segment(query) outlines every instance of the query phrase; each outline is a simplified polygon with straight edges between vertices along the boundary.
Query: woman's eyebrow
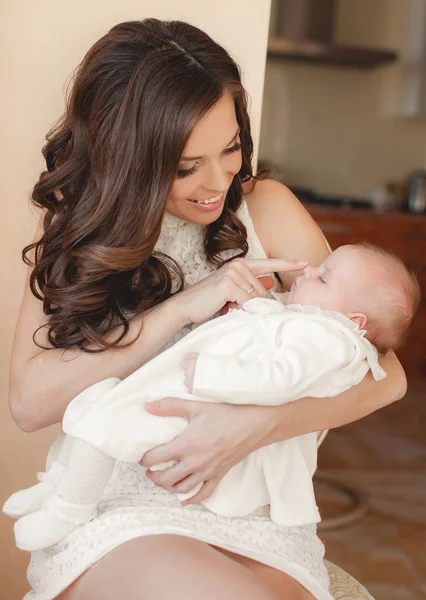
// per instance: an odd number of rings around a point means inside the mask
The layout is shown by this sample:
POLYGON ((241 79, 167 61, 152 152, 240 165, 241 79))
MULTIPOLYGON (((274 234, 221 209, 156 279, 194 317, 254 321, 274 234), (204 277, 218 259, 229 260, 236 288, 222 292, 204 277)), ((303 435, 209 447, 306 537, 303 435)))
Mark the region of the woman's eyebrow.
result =
MULTIPOLYGON (((199 160, 205 157, 201 156, 193 157, 190 157, 182 156, 180 160, 183 161, 190 161, 199 160)), ((230 141, 226 144, 225 148, 229 146, 236 138, 239 134, 240 130, 240 128, 239 126, 236 132, 230 141)))

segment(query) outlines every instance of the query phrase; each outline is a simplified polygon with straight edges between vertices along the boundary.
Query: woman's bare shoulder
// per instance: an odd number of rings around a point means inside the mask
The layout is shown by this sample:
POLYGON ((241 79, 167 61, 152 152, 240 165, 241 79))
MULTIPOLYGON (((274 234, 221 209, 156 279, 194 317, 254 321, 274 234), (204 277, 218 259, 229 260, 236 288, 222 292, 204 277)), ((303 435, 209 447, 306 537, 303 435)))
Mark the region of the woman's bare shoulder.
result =
POLYGON ((311 264, 319 264, 329 253, 322 232, 309 213, 296 197, 285 185, 270 179, 266 179, 256 183, 252 190, 249 183, 245 189, 245 197, 250 215, 253 221, 256 232, 268 256, 275 258, 301 259, 306 260, 311 264))
POLYGON ((245 198, 252 218, 258 220, 264 219, 268 220, 274 217, 278 213, 285 213, 289 216, 296 212, 300 214, 307 213, 299 201, 289 188, 277 181, 270 179, 257 181, 253 187, 252 183, 245 184, 244 190, 245 194, 245 198))

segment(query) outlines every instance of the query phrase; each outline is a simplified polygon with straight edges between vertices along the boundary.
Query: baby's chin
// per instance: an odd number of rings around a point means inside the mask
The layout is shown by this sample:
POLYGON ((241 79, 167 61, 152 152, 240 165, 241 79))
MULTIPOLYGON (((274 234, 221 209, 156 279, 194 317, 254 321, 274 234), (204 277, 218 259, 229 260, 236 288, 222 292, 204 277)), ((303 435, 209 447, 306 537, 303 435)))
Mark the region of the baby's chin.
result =
POLYGON ((285 305, 296 305, 309 306, 313 306, 317 305, 317 301, 314 299, 310 300, 306 295, 299 294, 297 290, 292 290, 280 295, 280 301, 285 305))

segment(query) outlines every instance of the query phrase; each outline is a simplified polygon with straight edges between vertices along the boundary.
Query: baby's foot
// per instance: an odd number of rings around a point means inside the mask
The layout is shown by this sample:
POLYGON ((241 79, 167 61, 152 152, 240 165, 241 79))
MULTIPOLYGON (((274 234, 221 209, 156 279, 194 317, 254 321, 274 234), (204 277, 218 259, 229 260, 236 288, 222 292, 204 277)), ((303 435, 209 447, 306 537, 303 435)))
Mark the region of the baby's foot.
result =
POLYGON ((38 473, 37 476, 39 483, 29 488, 24 489, 12 494, 3 506, 3 512, 9 516, 17 519, 23 516, 41 509, 48 495, 52 493, 57 480, 63 470, 63 465, 58 462, 54 462, 47 473, 38 473))
POLYGON ((59 519, 46 510, 43 509, 24 516, 15 523, 14 529, 16 544, 21 550, 32 551, 44 549, 57 543, 63 539, 76 528, 75 526, 66 521, 59 519))
POLYGON ((42 509, 24 516, 16 522, 14 528, 16 543, 17 547, 23 550, 30 551, 41 550, 60 542, 78 527, 87 523, 97 515, 97 503, 82 505, 78 505, 66 502, 56 495, 47 501, 42 509))
POLYGON ((40 510, 46 497, 46 491, 44 483, 38 483, 30 488, 24 489, 12 494, 3 506, 3 512, 9 516, 17 519, 32 512, 40 510))

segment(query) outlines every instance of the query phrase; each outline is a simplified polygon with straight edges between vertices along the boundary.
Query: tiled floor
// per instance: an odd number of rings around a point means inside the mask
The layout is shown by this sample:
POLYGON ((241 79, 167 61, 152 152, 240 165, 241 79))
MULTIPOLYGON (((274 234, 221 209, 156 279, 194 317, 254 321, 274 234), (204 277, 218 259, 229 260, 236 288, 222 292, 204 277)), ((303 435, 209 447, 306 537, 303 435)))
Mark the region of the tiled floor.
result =
MULTIPOLYGON (((320 451, 320 471, 344 482, 353 483, 369 495, 369 505, 367 512, 360 520, 342 529, 320 532, 326 546, 327 558, 341 566, 362 582, 377 600, 426 600, 426 381, 409 383, 409 392, 404 400, 374 414, 357 423, 352 424, 329 433, 320 451)), ((342 496, 323 484, 317 483, 318 502, 324 517, 333 516, 346 507, 342 496)))

